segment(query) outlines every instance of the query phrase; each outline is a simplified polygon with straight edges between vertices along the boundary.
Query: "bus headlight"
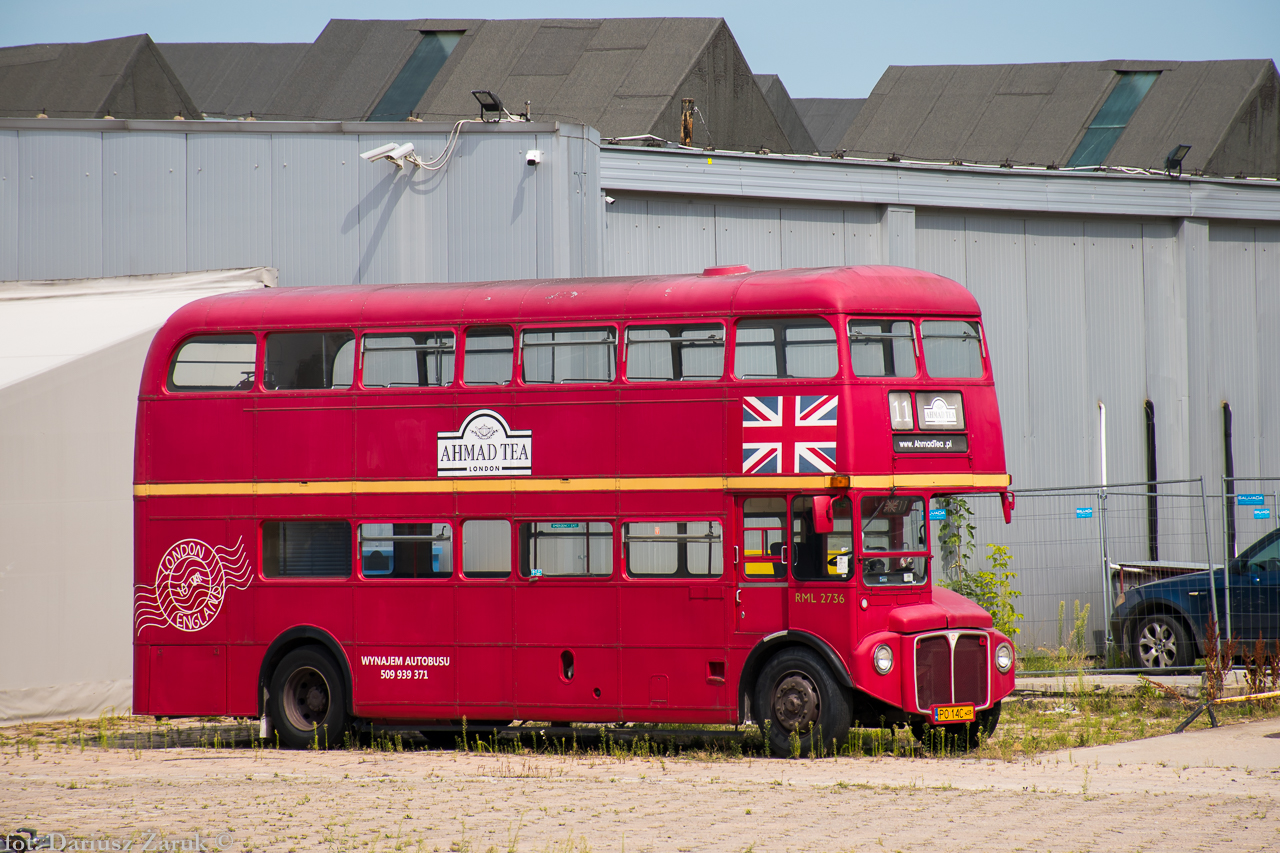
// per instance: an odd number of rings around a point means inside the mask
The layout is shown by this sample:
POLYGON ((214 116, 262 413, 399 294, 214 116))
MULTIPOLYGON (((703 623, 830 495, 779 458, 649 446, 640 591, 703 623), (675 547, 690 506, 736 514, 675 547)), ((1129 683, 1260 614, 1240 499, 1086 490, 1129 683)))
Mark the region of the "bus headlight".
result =
POLYGON ((886 674, 892 669, 893 663, 893 651, 888 645, 880 644, 875 649, 873 655, 874 664, 878 673, 882 675, 886 674))
POLYGON ((1010 644, 1002 642, 997 648, 995 658, 995 663, 997 668, 1000 673, 1007 673, 1012 666, 1014 657, 1013 649, 1010 644))

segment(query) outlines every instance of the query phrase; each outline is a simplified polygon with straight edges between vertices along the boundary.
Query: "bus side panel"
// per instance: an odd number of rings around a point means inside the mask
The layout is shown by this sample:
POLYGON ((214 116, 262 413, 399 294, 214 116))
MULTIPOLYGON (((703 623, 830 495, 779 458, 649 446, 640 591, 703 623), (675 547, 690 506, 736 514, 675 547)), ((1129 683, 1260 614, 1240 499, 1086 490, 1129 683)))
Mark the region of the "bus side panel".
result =
POLYGON ((849 422, 854 427, 851 452, 842 456, 842 465, 847 464, 848 470, 862 475, 891 473, 892 467, 892 440, 890 430, 890 414, 887 389, 883 385, 855 384, 848 387, 849 409, 841 408, 840 419, 844 419, 846 410, 851 414, 849 422))
MULTIPOLYGON (((649 399, 659 395, 649 391, 644 398, 625 401, 621 406, 618 421, 618 475, 623 476, 695 476, 721 473, 724 458, 723 400, 667 402, 659 402, 649 399)), ((663 389, 662 397, 670 397, 670 389, 663 389)))
POLYGON ((576 708, 572 715, 552 719, 579 719, 585 721, 617 720, 619 702, 617 633, 618 607, 615 585, 605 580, 544 579, 515 588, 515 697, 520 708, 576 708))
POLYGON ((359 399, 356 417, 356 476, 360 478, 383 479, 424 479, 436 477, 437 432, 457 430, 458 422, 452 394, 428 391, 411 395, 391 394, 368 395, 359 399))
POLYGON ((716 580, 692 580, 630 579, 619 585, 622 700, 628 717, 643 717, 645 709, 658 710, 680 708, 699 709, 724 708, 728 700, 725 688, 726 646, 725 627, 726 585, 716 580))
POLYGON ((150 713, 159 716, 222 715, 226 714, 227 671, 225 645, 160 645, 150 647, 150 713))
POLYGON ((150 646, 135 642, 133 654, 133 688, 132 713, 136 715, 149 715, 153 713, 150 704, 150 646))
POLYGON ((457 680, 460 702, 465 706, 490 706, 497 714, 501 708, 508 714, 514 702, 513 689, 513 624, 512 589, 507 581, 465 581, 456 586, 457 626, 457 680))
MULTIPOLYGON (((256 717, 260 712, 258 684, 259 673, 266 647, 261 645, 233 644, 227 646, 227 714, 233 716, 256 717)), ((246 596, 242 599, 247 603, 251 598, 246 596)))
POLYGON ((532 476, 555 476, 567 478, 608 476, 616 470, 616 391, 558 391, 538 396, 551 405, 517 407, 503 415, 512 429, 528 429, 532 431, 533 451, 532 476))
POLYGON ((261 399, 257 410, 254 461, 254 473, 259 480, 346 480, 353 476, 354 412, 350 395, 337 394, 330 396, 313 395, 306 397, 280 396, 261 399))
POLYGON ((147 404, 149 467, 149 479, 154 482, 242 482, 251 479, 253 459, 253 416, 254 398, 246 394, 218 398, 206 395, 176 396, 151 401, 147 404))
POLYGON ((285 630, 300 625, 316 627, 328 633, 339 643, 345 646, 352 643, 352 600, 351 585, 345 581, 323 582, 276 581, 268 580, 254 585, 255 595, 255 640, 261 644, 269 644, 285 630))

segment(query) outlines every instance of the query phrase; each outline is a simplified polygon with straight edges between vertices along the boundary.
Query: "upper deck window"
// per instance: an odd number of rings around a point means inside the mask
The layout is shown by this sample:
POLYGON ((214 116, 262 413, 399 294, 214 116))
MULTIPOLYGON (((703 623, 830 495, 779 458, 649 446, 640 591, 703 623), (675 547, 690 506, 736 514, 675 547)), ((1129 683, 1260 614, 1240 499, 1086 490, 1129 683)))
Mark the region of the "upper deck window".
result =
POLYGON ((539 329, 525 330, 522 334, 521 345, 524 382, 532 384, 591 383, 610 383, 615 377, 616 343, 615 330, 611 328, 589 328, 585 329, 539 329))
POLYGON ((910 377, 916 375, 914 326, 910 321, 897 320, 855 319, 849 322, 848 329, 852 370, 857 377, 910 377))
POLYGON ((252 334, 201 336, 188 339, 178 350, 171 364, 167 386, 172 391, 250 390, 253 386, 255 375, 256 341, 252 334))
POLYGON ((269 333, 266 340, 265 372, 264 387, 274 390, 328 389, 347 388, 351 387, 354 368, 354 335, 351 331, 328 332, 308 332, 269 333))
POLYGON ((466 331, 464 366, 464 383, 468 385, 507 385, 511 382, 514 347, 514 331, 508 326, 474 327, 466 331))
POLYGON ((741 379, 780 378, 825 378, 835 376, 838 369, 838 356, 835 330, 822 318, 742 320, 737 327, 734 374, 741 379))
POLYGON ((717 380, 723 375, 725 336, 724 326, 718 323, 653 326, 631 326, 626 329, 627 349, 626 379, 636 382, 667 381, 717 380))
POLYGON ((921 326, 924 359, 927 372, 933 378, 981 378, 984 374, 982 361, 980 328, 976 322, 960 321, 922 321, 921 326))
POLYGON ((370 388, 411 387, 440 387, 452 384, 454 375, 455 342, 453 333, 448 331, 429 331, 431 332, 366 335, 362 339, 364 353, 363 364, 363 385, 370 388))

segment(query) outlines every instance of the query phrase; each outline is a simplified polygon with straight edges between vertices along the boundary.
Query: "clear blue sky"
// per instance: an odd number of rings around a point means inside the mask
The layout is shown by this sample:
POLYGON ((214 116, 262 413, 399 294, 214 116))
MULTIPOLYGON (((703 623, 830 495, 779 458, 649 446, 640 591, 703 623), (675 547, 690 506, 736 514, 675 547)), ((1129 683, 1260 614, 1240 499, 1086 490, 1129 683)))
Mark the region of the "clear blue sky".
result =
POLYGON ((1038 3, 1033 0, 977 0, 970 2, 923 0, 879 0, 875 2, 708 2, 704 0, 650 0, 646 3, 578 0, 475 0, 445 4, 406 0, 378 3, 343 0, 192 0, 183 3, 155 0, 0 0, 0 45, 97 40, 147 32, 157 41, 312 42, 330 18, 412 19, 422 17, 507 18, 681 16, 725 17, 754 72, 779 74, 793 97, 865 97, 888 65, 961 64, 1128 59, 1195 60, 1239 58, 1275 58, 1280 49, 1280 0, 1123 0, 1038 3))

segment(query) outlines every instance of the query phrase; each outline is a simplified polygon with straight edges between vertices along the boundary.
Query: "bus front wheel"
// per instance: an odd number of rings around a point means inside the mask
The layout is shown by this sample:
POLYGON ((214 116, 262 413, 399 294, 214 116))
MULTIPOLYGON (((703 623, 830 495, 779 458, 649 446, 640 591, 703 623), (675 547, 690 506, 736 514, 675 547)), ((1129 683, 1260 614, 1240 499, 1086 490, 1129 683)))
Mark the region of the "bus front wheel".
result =
POLYGON ((755 707, 759 709, 758 717, 770 751, 778 757, 795 757, 824 754, 844 743, 851 721, 851 710, 843 690, 817 655, 806 647, 792 647, 780 651, 766 663, 757 681, 755 707))
POLYGON ((321 749, 342 744, 343 733, 347 730, 346 698, 341 675, 328 654, 313 647, 303 647, 288 653, 274 671, 269 690, 269 703, 274 724, 281 744, 294 749, 313 747, 321 749))

